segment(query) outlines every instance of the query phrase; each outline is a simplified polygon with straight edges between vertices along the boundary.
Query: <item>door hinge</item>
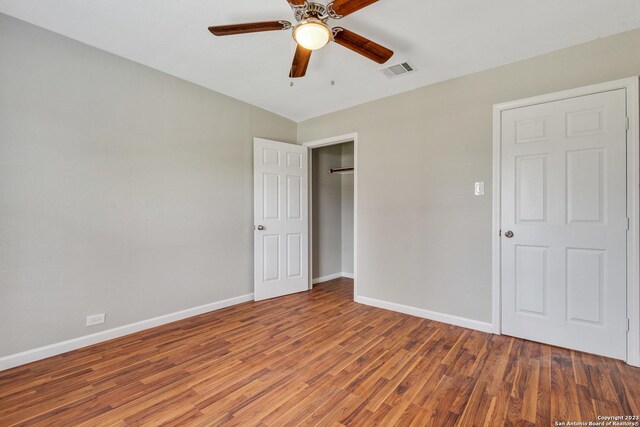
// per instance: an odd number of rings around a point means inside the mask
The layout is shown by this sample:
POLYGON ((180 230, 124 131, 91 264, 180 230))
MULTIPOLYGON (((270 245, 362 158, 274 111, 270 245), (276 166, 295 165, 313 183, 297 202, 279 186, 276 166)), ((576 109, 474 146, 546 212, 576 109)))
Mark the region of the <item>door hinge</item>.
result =
POLYGON ((627 219, 626 230, 629 231, 630 229, 630 219, 628 216, 627 219))
POLYGON ((630 118, 628 117, 626 117, 626 130, 629 130, 630 128, 630 118))
POLYGON ((498 236, 499 235, 500 238, 502 236, 502 232, 500 228, 499 232, 498 236))
POLYGON ((630 318, 628 318, 627 321, 627 332, 631 331, 630 330, 630 318))

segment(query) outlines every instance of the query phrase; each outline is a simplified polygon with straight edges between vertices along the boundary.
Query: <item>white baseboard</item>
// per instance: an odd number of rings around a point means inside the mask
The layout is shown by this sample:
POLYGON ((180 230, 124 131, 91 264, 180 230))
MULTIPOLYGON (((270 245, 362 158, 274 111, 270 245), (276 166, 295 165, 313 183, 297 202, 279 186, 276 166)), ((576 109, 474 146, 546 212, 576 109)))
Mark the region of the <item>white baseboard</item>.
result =
POLYGON ((338 272, 339 273, 335 273, 331 274, 312 279, 312 283, 315 284, 324 282, 342 277, 342 273, 338 272))
POLYGON ((323 276, 316 278, 313 279, 312 282, 314 284, 325 282, 331 280, 337 279, 343 277, 353 279, 354 277, 353 273, 341 272, 337 272, 339 273, 335 273, 328 275, 323 276))
POLYGON ((15 354, 6 356, 0 358, 0 371, 74 350, 158 326, 184 319, 190 317, 224 308, 253 300, 253 293, 244 295, 160 316, 107 330, 60 342, 15 354))
POLYGON ((484 322, 448 314, 428 310, 410 306, 394 303, 375 299, 361 296, 356 296, 355 301, 358 303, 398 312, 414 316, 449 324, 462 327, 489 333, 493 333, 493 327, 491 323, 484 322))

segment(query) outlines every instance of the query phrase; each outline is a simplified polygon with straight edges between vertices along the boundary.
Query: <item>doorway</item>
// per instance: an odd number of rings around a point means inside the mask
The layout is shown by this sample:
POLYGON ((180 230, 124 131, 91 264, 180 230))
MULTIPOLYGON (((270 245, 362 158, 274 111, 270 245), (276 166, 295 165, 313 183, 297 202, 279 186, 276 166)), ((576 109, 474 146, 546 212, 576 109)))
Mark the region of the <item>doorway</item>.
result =
POLYGON ((357 133, 302 144, 310 148, 309 157, 310 168, 309 177, 309 197, 310 243, 309 247, 310 289, 317 284, 342 277, 354 279, 354 297, 357 296, 357 178, 357 133))
POLYGON ((321 283, 341 277, 353 278, 353 192, 354 186, 353 141, 318 148, 311 151, 311 200, 312 284, 321 283))

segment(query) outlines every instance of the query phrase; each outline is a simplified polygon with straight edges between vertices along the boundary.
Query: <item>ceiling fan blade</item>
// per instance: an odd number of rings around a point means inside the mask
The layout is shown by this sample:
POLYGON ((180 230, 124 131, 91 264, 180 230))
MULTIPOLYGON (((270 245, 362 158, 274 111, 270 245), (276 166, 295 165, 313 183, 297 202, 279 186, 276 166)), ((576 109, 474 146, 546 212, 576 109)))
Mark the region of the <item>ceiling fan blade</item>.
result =
POLYGON ((394 52, 368 39, 350 31, 340 27, 336 27, 332 30, 334 31, 334 41, 339 44, 376 62, 383 65, 386 62, 393 56, 394 52))
POLYGON ((312 52, 312 51, 304 48, 298 45, 295 54, 289 76, 291 78, 296 78, 303 77, 306 73, 306 72, 312 52))
POLYGON ((216 36, 223 36, 248 33, 270 31, 291 29, 291 23, 287 21, 269 21, 267 22, 261 22, 215 26, 209 27, 209 31, 216 36))
POLYGON ((341 16, 346 16, 353 13, 374 3, 379 0, 334 0, 332 4, 332 8, 335 13, 341 16))
POLYGON ((293 6, 301 6, 305 4, 305 0, 288 0, 289 4, 293 6))

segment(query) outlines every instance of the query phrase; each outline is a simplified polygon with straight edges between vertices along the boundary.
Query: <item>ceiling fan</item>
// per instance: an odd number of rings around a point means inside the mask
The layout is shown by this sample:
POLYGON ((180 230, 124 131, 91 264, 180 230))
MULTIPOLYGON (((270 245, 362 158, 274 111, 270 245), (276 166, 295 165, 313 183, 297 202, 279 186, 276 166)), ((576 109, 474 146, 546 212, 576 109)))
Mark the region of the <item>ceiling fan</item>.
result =
POLYGON ((305 75, 312 52, 325 46, 329 41, 333 41, 380 64, 386 63, 392 56, 392 51, 366 38, 341 27, 330 28, 327 24, 328 19, 340 19, 378 1, 379 0, 336 0, 326 5, 304 0, 287 0, 294 13, 296 24, 284 20, 217 26, 209 27, 209 31, 216 36, 223 36, 248 33, 292 29, 292 34, 297 46, 289 76, 294 79, 305 75))

